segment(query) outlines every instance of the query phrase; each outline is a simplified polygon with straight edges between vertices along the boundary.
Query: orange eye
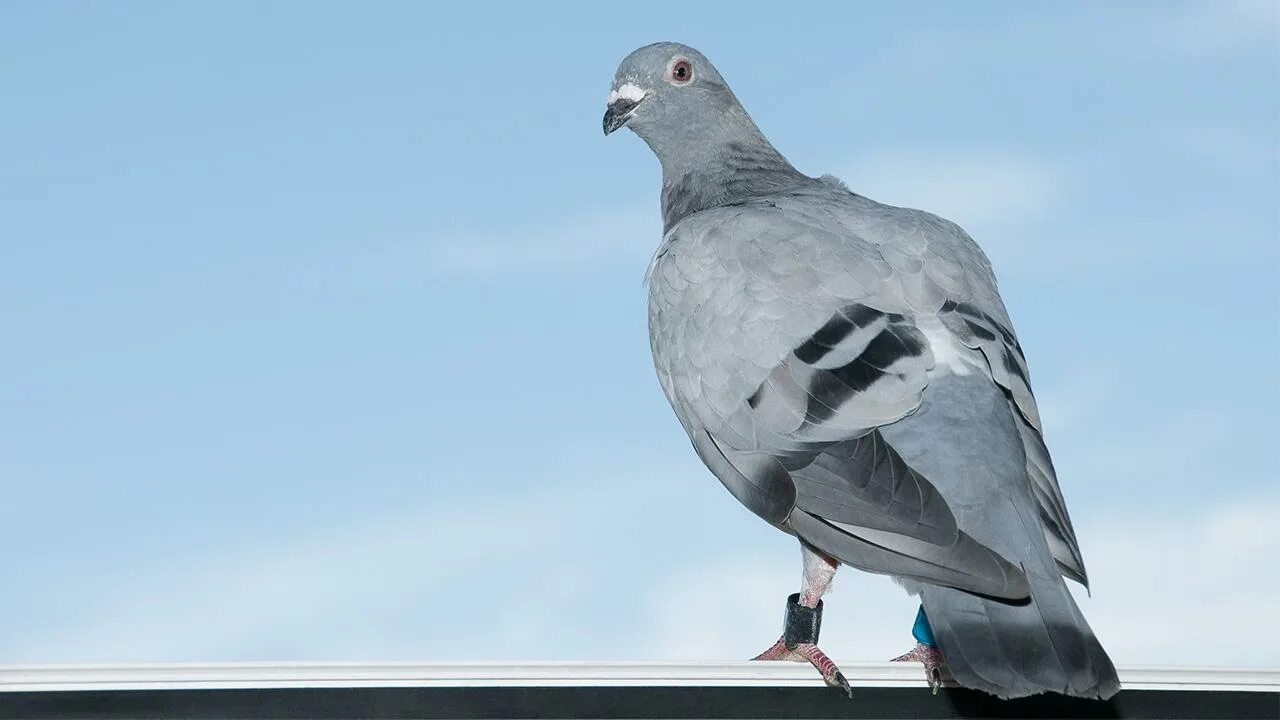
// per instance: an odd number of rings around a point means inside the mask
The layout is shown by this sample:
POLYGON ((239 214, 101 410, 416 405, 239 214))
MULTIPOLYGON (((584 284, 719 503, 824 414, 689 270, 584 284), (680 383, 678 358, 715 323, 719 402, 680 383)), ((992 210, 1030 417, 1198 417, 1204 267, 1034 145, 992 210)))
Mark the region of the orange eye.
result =
POLYGON ((686 84, 693 79, 693 69, 691 63, 686 59, 681 58, 676 60, 671 66, 669 74, 670 81, 674 84, 681 85, 686 84))

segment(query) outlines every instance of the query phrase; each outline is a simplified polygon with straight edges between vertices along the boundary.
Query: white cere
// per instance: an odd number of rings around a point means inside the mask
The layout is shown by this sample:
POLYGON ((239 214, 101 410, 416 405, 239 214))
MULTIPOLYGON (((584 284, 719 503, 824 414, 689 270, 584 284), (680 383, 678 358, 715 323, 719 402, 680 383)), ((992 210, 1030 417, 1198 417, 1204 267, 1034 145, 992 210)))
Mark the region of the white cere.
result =
POLYGON ((611 104, 621 99, 637 102, 641 100, 645 96, 645 92, 639 87, 633 83, 627 82, 610 92, 607 103, 611 104))

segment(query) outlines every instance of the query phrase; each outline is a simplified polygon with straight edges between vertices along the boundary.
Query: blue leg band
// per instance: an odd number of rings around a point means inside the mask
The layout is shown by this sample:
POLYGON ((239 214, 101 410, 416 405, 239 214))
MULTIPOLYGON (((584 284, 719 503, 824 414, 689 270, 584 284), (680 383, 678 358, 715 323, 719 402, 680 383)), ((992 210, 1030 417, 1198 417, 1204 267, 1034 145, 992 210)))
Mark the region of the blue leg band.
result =
POLYGON ((936 647, 936 645, 932 631, 923 607, 922 605, 918 611, 912 630, 912 634, 918 643, 931 647, 936 647))

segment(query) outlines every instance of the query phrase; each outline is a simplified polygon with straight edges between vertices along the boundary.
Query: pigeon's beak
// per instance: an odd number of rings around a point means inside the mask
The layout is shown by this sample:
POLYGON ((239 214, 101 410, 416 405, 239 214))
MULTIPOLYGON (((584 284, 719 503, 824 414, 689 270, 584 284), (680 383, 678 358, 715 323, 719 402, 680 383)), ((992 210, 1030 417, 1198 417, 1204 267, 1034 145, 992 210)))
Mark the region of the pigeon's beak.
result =
POLYGON ((639 87, 629 81, 613 89, 609 94, 607 109, 603 119, 603 129, 606 136, 626 124, 633 116, 636 109, 645 98, 646 92, 639 87))
POLYGON ((640 100, 634 100, 619 98, 608 105, 603 120, 603 131, 606 136, 623 126, 630 120, 636 107, 640 104, 640 100))

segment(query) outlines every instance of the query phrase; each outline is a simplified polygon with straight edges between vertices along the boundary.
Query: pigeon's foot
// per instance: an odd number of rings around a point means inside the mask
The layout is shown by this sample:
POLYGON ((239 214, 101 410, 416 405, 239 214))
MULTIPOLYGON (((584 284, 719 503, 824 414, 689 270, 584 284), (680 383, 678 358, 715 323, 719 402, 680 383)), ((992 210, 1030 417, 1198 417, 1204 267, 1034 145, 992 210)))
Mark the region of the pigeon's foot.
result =
POLYGON ((946 667, 941 654, 936 647, 920 643, 907 653, 893 659, 892 662, 907 662, 914 661, 921 662, 924 666, 927 681, 932 690, 933 694, 937 693, 943 682, 943 677, 946 667))
POLYGON ((813 665, 820 673, 825 683, 852 698, 852 690, 847 680, 833 661, 813 643, 799 643, 793 648, 788 648, 784 637, 780 639, 774 645, 752 659, 752 661, 776 661, 807 662, 813 665))
POLYGON ((851 698, 852 692, 850 685, 833 661, 817 647, 821 625, 823 605, 821 598, 828 588, 838 566, 836 560, 801 542, 804 571, 804 586, 802 592, 790 595, 787 599, 782 637, 769 648, 752 659, 756 661, 777 661, 808 662, 817 669, 826 683, 851 698))

